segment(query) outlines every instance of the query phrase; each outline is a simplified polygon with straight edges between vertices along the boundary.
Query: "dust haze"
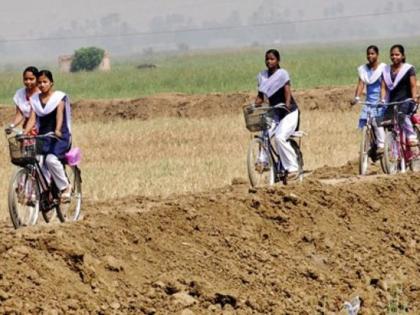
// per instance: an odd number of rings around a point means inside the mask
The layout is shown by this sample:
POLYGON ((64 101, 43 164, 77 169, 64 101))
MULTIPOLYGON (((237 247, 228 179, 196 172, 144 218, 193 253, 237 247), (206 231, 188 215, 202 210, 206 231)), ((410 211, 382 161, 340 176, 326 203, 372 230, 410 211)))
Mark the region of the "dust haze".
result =
POLYGON ((387 39, 420 35, 420 5, 418 0, 381 1, 377 0, 368 1, 356 0, 351 2, 342 0, 337 1, 277 0, 170 0, 124 0, 120 1, 108 0, 46 0, 32 1, 16 0, 3 5, 0 14, 0 53, 2 57, 1 62, 40 60, 52 61, 62 54, 71 54, 75 49, 86 46, 99 46, 106 49, 114 56, 125 56, 151 54, 157 51, 166 51, 181 52, 196 49, 245 47, 264 45, 276 46, 293 43, 309 43, 344 41, 366 39, 387 39))

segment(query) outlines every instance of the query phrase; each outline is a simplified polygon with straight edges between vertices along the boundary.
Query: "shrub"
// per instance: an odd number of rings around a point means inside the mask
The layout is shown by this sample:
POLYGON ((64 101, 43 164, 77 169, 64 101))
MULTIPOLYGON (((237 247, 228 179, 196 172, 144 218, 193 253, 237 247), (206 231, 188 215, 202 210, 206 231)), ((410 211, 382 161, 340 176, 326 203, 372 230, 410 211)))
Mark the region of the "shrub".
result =
POLYGON ((84 70, 87 71, 91 71, 97 68, 103 60, 105 53, 103 49, 95 47, 89 47, 85 48, 81 48, 75 51, 71 65, 71 72, 75 72, 84 70))

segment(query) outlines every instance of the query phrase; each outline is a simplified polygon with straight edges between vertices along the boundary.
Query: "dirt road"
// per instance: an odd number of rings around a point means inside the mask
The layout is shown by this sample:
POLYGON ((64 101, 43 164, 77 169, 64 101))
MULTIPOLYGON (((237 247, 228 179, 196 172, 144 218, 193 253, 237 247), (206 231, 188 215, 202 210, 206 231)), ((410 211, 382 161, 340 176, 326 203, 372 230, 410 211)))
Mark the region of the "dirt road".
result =
POLYGON ((225 188, 201 194, 176 196, 163 200, 135 197, 84 205, 84 220, 74 224, 42 226, 15 232, 7 222, 0 229, 0 251, 2 266, 0 277, 0 313, 89 314, 291 314, 339 313, 344 301, 358 295, 363 301, 362 314, 381 314, 394 303, 416 315, 420 310, 420 236, 418 227, 420 223, 420 175, 403 175, 337 185, 322 184, 315 176, 301 184, 252 191, 240 180, 225 188))

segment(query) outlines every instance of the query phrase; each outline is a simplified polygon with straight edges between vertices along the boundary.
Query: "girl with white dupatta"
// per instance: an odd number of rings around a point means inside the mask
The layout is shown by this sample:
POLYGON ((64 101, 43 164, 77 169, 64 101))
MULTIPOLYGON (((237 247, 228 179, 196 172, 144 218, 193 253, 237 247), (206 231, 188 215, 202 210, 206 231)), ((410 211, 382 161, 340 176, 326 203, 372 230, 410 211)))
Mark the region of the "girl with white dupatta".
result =
POLYGON ((365 104, 362 108, 358 125, 361 130, 366 125, 369 115, 373 118, 372 123, 376 138, 376 147, 377 145, 376 153, 381 155, 384 151, 385 137, 385 132, 384 127, 380 126, 378 122, 382 121, 385 110, 385 106, 377 106, 380 102, 380 96, 382 80, 382 76, 386 63, 379 63, 379 50, 377 46, 372 45, 367 48, 367 57, 368 63, 360 66, 358 69, 359 79, 354 98, 351 102, 351 106, 358 103, 363 92, 366 86, 366 101, 369 105, 365 104))
MULTIPOLYGON (((412 151, 418 151, 418 143, 416 130, 415 130, 411 121, 411 115, 415 114, 416 106, 416 101, 418 100, 417 91, 417 87, 416 72, 414 66, 406 62, 405 51, 403 45, 393 45, 390 50, 391 65, 386 66, 383 75, 381 94, 382 101, 391 103, 396 102, 401 102, 400 111, 406 114, 403 125, 408 143, 412 151)), ((389 120, 392 119, 393 113, 393 109, 390 105, 385 112, 385 119, 389 120)))
MULTIPOLYGON (((276 151, 279 155, 282 163, 284 167, 292 178, 298 174, 298 165, 297 156, 288 139, 298 129, 299 121, 299 112, 298 107, 292 95, 290 85, 290 78, 288 72, 280 67, 280 55, 277 50, 271 49, 266 52, 265 57, 265 63, 268 69, 259 73, 257 77, 258 85, 258 94, 255 101, 255 106, 261 106, 266 98, 270 106, 274 106, 280 103, 284 103, 288 109, 280 109, 275 111, 273 125, 269 131, 270 137, 274 137, 274 143, 276 151)), ((260 156, 257 163, 256 167, 262 167, 263 169, 268 165, 267 156, 260 156)))
POLYGON ((56 138, 46 138, 42 148, 42 155, 45 156, 45 164, 53 180, 57 187, 61 192, 61 196, 62 202, 69 202, 70 198, 71 188, 62 163, 66 153, 71 149, 71 111, 69 99, 65 93, 58 91, 54 91, 53 87, 54 83, 53 77, 51 72, 47 70, 39 71, 38 82, 40 93, 31 97, 31 102, 33 109, 33 116, 30 118, 36 118, 39 134, 43 135, 51 132, 55 133, 56 138))
MULTIPOLYGON (((13 128, 22 124, 22 128, 25 130, 32 112, 32 107, 30 103, 30 97, 35 94, 40 93, 37 84, 38 68, 31 66, 25 69, 23 73, 23 79, 24 87, 16 91, 13 100, 16 106, 16 112, 15 117, 12 123, 6 128, 6 132, 9 133, 11 132, 13 128)), ((26 134, 31 135, 36 135, 36 129, 32 128, 27 130, 26 134)))

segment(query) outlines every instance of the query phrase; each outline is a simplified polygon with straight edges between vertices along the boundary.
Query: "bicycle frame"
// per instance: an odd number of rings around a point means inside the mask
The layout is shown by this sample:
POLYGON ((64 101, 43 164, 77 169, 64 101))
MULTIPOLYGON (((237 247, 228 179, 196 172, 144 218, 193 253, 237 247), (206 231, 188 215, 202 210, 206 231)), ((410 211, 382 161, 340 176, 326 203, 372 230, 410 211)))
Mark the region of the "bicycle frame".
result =
POLYGON ((400 112, 399 107, 402 104, 411 100, 409 99, 403 102, 388 103, 389 106, 393 106, 393 110, 392 123, 390 127, 391 132, 395 133, 395 138, 397 146, 396 148, 393 147, 393 153, 401 162, 401 172, 406 172, 407 162, 410 162, 416 156, 413 156, 411 150, 408 149, 407 139, 406 134, 404 129, 402 120, 407 114, 400 112))
POLYGON ((271 159, 272 159, 275 172, 275 181, 279 181, 280 180, 285 176, 287 175, 287 172, 284 167, 281 161, 280 157, 275 150, 271 142, 271 139, 269 133, 269 129, 263 131, 262 132, 261 136, 255 136, 258 137, 262 140, 268 151, 267 153, 269 154, 271 159))
MULTIPOLYGON (((25 166, 29 171, 35 180, 39 192, 40 202, 40 211, 48 211, 52 209, 58 205, 57 198, 58 200, 58 193, 55 188, 53 180, 49 185, 48 181, 43 173, 39 162, 37 161, 34 165, 30 164, 25 166)), ((44 158, 44 156, 41 157, 44 158)))

